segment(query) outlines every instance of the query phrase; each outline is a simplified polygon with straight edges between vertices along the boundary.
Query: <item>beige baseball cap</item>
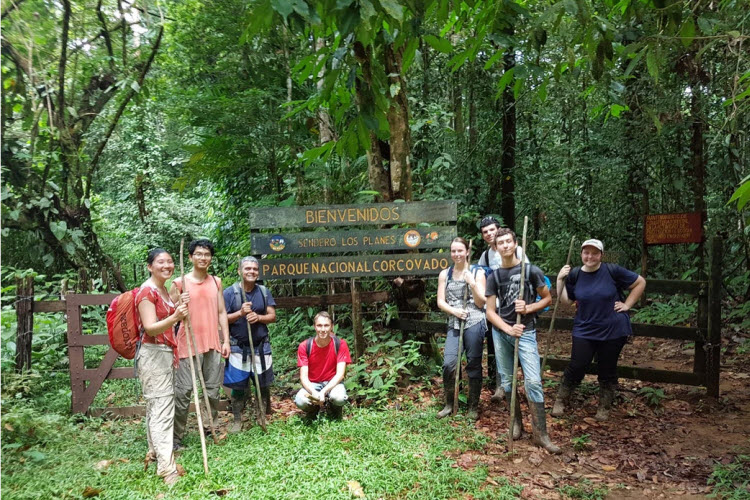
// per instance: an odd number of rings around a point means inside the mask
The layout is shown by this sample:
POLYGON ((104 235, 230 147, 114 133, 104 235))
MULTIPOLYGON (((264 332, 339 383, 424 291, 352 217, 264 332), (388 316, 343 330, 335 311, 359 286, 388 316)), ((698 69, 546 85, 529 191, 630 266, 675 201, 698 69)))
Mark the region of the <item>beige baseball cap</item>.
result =
POLYGON ((602 252, 604 251, 604 246, 602 242, 600 240, 596 239, 588 239, 582 243, 581 248, 583 248, 587 246, 592 246, 596 248, 602 252))

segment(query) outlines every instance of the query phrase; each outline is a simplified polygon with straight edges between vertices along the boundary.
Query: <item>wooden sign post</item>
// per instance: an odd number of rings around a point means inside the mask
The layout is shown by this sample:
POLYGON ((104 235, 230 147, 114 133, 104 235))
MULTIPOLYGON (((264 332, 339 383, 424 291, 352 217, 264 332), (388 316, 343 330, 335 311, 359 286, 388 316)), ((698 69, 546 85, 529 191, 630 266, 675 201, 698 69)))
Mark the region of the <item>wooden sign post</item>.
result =
POLYGON ((655 245, 689 243, 701 243, 703 240, 703 231, 701 213, 697 212, 693 213, 654 214, 645 216, 644 239, 646 245, 655 245))
POLYGON ((298 228, 292 232, 251 233, 253 254, 264 256, 260 261, 259 279, 266 280, 330 279, 344 278, 349 280, 351 296, 355 355, 360 357, 364 352, 361 301, 357 278, 381 276, 415 276, 434 275, 450 265, 449 254, 428 251, 447 248, 456 236, 456 228, 452 225, 428 225, 427 223, 454 223, 457 219, 457 201, 446 201, 376 204, 254 208, 250 214, 250 229, 298 228), (344 226, 348 229, 328 231, 323 228, 344 226), (285 258, 292 254, 300 257, 285 258))
MULTIPOLYGON (((693 212, 691 213, 650 214, 645 216, 643 239, 644 243, 641 264, 641 274, 646 278, 648 265, 648 246, 672 244, 697 243, 703 244, 703 220, 701 212, 693 212)), ((641 299, 641 305, 645 305, 646 295, 644 294, 641 299)))

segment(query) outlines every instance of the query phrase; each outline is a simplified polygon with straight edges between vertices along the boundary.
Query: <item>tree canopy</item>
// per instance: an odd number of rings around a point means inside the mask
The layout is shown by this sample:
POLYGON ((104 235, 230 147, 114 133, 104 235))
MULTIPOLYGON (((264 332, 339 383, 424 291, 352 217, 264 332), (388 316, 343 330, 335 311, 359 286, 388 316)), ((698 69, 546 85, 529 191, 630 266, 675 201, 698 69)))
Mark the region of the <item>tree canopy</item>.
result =
MULTIPOLYGON (((726 272, 750 276, 750 246, 745 205, 750 198, 747 137, 750 88, 747 13, 742 1, 626 0, 503 1, 283 0, 130 3, 119 0, 65 0, 59 3, 29 0, 4 3, 2 50, 2 213, 4 265, 61 271, 73 267, 107 267, 141 261, 148 247, 174 244, 183 235, 215 238, 222 256, 248 251, 247 211, 251 206, 458 198, 460 202, 459 234, 476 236, 478 214, 494 213, 512 228, 523 215, 530 216, 541 262, 559 262, 571 234, 600 237, 632 267, 641 263, 643 219, 646 214, 691 211, 703 212, 706 234, 725 233, 730 240, 726 272)), ((673 277, 701 267, 703 248, 662 249, 652 271, 673 277)))

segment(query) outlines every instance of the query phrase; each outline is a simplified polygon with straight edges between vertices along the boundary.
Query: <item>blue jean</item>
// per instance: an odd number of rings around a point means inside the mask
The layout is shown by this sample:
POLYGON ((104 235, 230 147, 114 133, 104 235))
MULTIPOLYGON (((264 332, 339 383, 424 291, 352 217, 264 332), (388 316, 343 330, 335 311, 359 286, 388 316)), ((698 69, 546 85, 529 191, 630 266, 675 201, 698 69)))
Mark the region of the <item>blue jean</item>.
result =
MULTIPOLYGON (((536 330, 525 330, 519 342, 519 361, 523 371, 525 389, 527 398, 530 402, 543 403, 544 397, 541 380, 540 359, 537 346, 536 335, 536 330)), ((493 327, 493 337, 497 367, 503 389, 506 393, 510 394, 512 389, 512 382, 515 338, 493 327)))

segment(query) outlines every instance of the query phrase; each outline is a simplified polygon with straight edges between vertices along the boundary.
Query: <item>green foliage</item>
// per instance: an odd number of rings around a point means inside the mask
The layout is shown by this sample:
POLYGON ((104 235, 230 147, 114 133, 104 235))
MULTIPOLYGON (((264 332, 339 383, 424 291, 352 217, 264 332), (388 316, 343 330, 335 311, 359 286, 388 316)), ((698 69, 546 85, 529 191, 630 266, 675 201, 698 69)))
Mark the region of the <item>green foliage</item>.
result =
POLYGON ((80 2, 47 3, 39 0, 16 5, 8 9, 4 27, 4 55, 2 66, 2 121, 3 163, 2 214, 3 236, 13 249, 20 250, 9 263, 62 270, 66 267, 109 264, 96 238, 91 211, 96 198, 91 189, 100 167, 101 154, 128 104, 138 96, 159 46, 162 31, 150 14, 115 2, 99 2, 95 8, 80 2))
POLYGON ((400 382, 410 382, 425 379, 417 374, 426 372, 426 366, 428 362, 420 353, 421 342, 409 339, 404 341, 388 340, 380 340, 366 349, 366 357, 361 361, 350 366, 348 372, 347 385, 356 399, 365 400, 369 403, 380 404, 387 403, 389 397, 395 392, 400 382))
POLYGON ((576 451, 584 451, 589 448, 590 440, 590 434, 583 434, 583 435, 571 438, 571 442, 573 446, 576 451))
POLYGON ((445 456, 449 453, 482 448, 487 438, 469 425, 454 426, 447 422, 437 420, 417 409, 410 408, 402 411, 355 409, 345 420, 337 422, 322 419, 305 426, 299 417, 271 422, 266 434, 258 426, 227 438, 220 448, 208 444, 210 475, 203 476, 200 446, 196 433, 190 433, 185 441, 188 447, 177 459, 188 472, 174 488, 168 489, 155 474, 153 466, 144 474, 141 457, 147 452, 142 422, 124 420, 108 422, 92 419, 75 426, 66 421, 58 439, 47 440, 45 446, 34 445, 23 452, 4 448, 2 456, 2 496, 58 498, 69 492, 81 493, 86 487, 99 488, 109 498, 141 498, 162 495, 169 499, 227 489, 231 495, 240 498, 351 498, 346 481, 358 481, 368 498, 403 496, 416 499, 450 498, 470 494, 476 498, 517 498, 522 488, 497 477, 496 486, 485 483, 487 468, 481 465, 468 470, 455 466, 455 460, 445 456), (109 461, 100 471, 96 466, 102 461, 109 461), (327 474, 316 474, 323 466, 327 474))
POLYGON ((576 485, 565 485, 557 489, 564 498, 568 498, 586 500, 603 500, 609 493, 607 486, 594 486, 592 482, 587 479, 583 479, 576 485))
MULTIPOLYGON (((44 447, 56 442, 60 443, 70 438, 71 431, 70 426, 66 418, 57 414, 40 411, 36 408, 19 405, 13 407, 10 411, 4 412, 2 417, 3 433, 3 442, 2 446, 3 452, 19 452, 26 453, 30 447, 44 447)), ((44 460, 44 454, 40 451, 32 451, 33 455, 29 457, 36 461, 44 460)))
MULTIPOLYGON (((67 370, 68 362, 64 347, 64 340, 67 327, 62 313, 49 313, 45 314, 34 314, 34 331, 32 335, 32 366, 40 371, 67 370)), ((15 364, 16 338, 16 330, 17 324, 15 310, 12 306, 3 306, 1 319, 2 331, 0 338, 2 349, 2 371, 10 370, 15 364)))
POLYGON ((665 325, 675 326, 680 325, 689 325, 691 321, 695 321, 695 316, 697 312, 697 301, 694 297, 676 296, 672 296, 666 302, 660 301, 653 301, 646 307, 639 309, 633 317, 633 321, 641 323, 665 325))
POLYGON ((643 387, 637 393, 642 396, 646 400, 647 404, 653 407, 655 411, 660 410, 662 401, 667 398, 667 397, 663 390, 659 388, 649 387, 643 387))
POLYGON ((707 484, 712 487, 711 492, 708 496, 710 498, 719 498, 725 500, 737 500, 750 498, 750 456, 744 455, 737 455, 729 464, 717 464, 714 468, 712 473, 707 480, 707 484))

